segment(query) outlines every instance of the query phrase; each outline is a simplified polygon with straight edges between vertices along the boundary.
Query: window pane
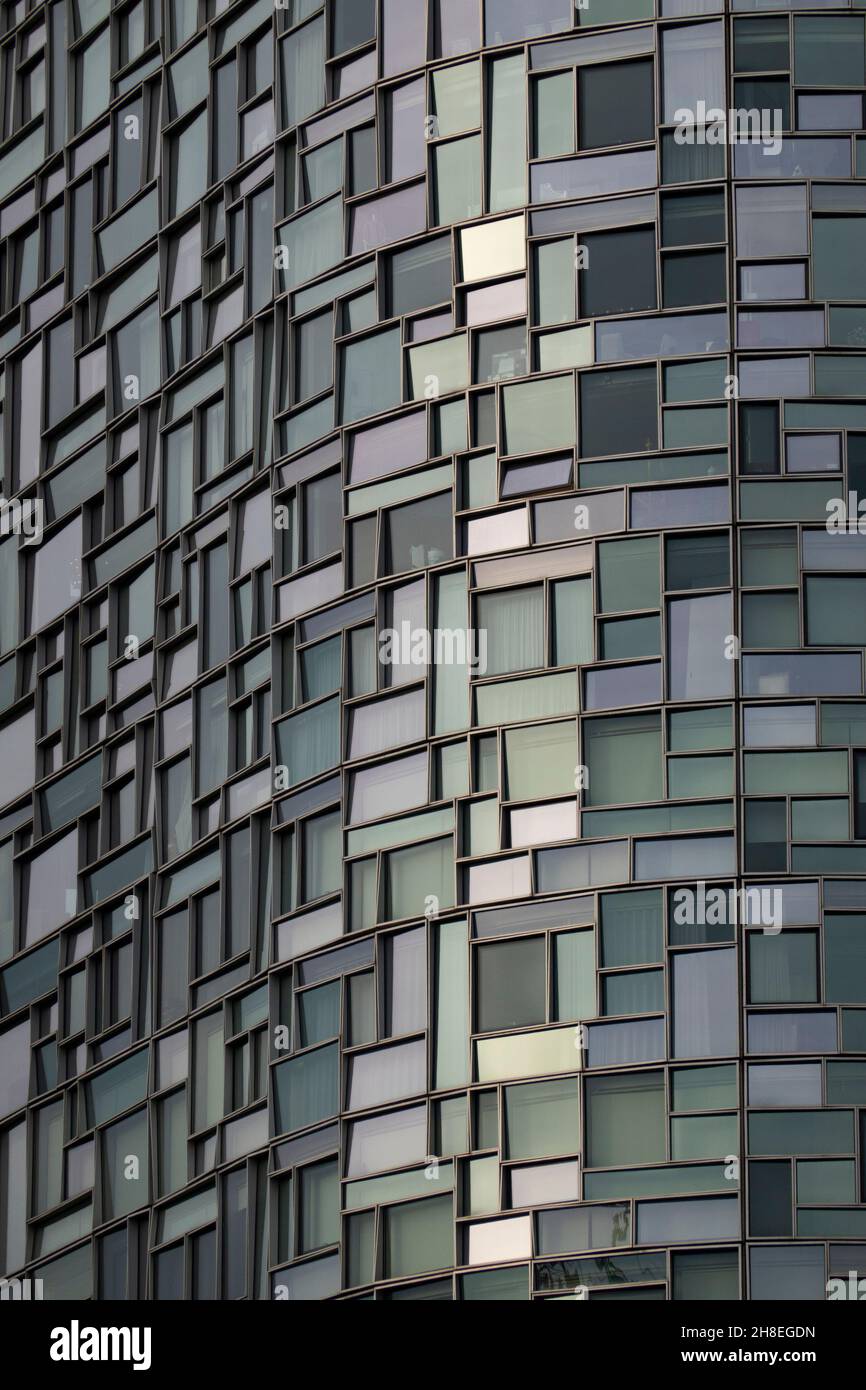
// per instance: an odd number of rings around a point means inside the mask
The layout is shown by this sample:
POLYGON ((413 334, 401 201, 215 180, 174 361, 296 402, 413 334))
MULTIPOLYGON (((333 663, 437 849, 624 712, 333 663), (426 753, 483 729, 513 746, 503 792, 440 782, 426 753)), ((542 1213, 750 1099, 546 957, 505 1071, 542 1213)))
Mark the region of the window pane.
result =
POLYGON ((633 451, 643 452, 658 448, 658 398, 657 373, 655 367, 636 367, 607 372, 594 372, 580 376, 581 428, 581 452, 583 456, 608 455, 633 451))
POLYGON ((654 97, 652 60, 628 64, 602 65, 581 69, 578 74, 579 106, 579 140, 581 149, 600 148, 654 139, 654 97), (625 88, 630 92, 628 102, 621 100, 625 88))
POLYGON ((627 231, 586 236, 582 239, 587 255, 587 268, 580 272, 580 310, 584 317, 656 308, 655 234, 651 229, 632 229, 627 231))
POLYGON ((587 1146, 587 1163, 592 1167, 664 1161, 666 1153, 665 1126, 664 1078, 661 1072, 645 1072, 587 1078, 586 1086, 587 1146))
POLYGON ((579 1145, 579 1107, 577 1078, 520 1085, 504 1088, 506 1145, 508 1158, 533 1158, 575 1152, 579 1145))
POLYGON ((479 947, 477 954, 477 1029, 482 1032, 522 1027, 545 1022, 546 1000, 545 942, 543 937, 533 937, 479 947))

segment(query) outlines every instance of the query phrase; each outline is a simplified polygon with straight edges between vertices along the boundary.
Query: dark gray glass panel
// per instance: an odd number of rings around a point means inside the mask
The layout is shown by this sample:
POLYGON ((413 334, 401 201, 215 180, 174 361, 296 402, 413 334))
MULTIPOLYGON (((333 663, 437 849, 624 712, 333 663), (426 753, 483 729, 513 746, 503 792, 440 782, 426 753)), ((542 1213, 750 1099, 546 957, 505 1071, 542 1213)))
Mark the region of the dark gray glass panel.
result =
POLYGON ((714 303, 725 300, 726 288, 726 256, 724 251, 704 251, 665 257, 663 264, 663 303, 666 308, 714 303))
POLYGON ((725 239, 725 205, 724 194, 719 190, 702 190, 694 193, 671 193, 664 195, 661 201, 661 242, 666 247, 682 246, 697 243, 709 243, 725 239))
POLYGON ((703 536, 675 536, 667 539, 665 552, 666 572, 666 586, 668 590, 702 589, 728 586, 730 582, 730 563, 729 542, 726 534, 720 533, 703 536))
POLYGON ((631 450, 654 449, 658 447, 658 388, 656 367, 646 367, 580 375, 580 407, 581 455, 588 456, 625 453, 631 450))
POLYGON ((652 229, 635 229, 614 233, 610 232, 586 237, 582 241, 586 249, 588 268, 579 273, 580 314, 585 317, 656 308, 655 259, 655 236, 652 229))
POLYGON ((476 991, 479 1031, 484 1032, 523 1027, 545 1022, 545 946, 543 937, 534 937, 488 945, 478 949, 476 956, 477 976, 476 991))
POLYGON ((401 314, 438 304, 449 299, 451 294, 451 237, 441 237, 395 253, 389 261, 391 313, 401 314))
POLYGON ((748 1166, 749 1190, 749 1234, 754 1237, 789 1237, 793 1235, 792 1205, 792 1175, 791 1164, 787 1162, 751 1162, 748 1166))
POLYGON ((759 71, 769 71, 789 68, 789 31, 787 18, 782 16, 737 19, 734 24, 734 67, 737 72, 759 71))
POLYGON ((373 38, 375 34, 375 0, 334 0, 331 36, 331 51, 333 55, 338 55, 373 38))
POLYGON ((578 78, 578 136, 581 149, 600 148, 649 140, 654 136, 654 90, 652 61, 624 64, 600 65, 581 69, 578 78), (628 101, 623 101, 623 90, 628 89, 628 101))

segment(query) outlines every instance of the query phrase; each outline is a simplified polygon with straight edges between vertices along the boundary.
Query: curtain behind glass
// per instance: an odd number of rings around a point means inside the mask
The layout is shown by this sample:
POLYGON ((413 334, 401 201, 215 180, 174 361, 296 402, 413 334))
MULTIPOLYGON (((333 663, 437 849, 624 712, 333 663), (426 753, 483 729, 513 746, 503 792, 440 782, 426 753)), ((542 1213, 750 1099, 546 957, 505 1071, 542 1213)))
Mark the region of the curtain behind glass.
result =
POLYGON ((387 917, 393 920, 423 915, 428 897, 438 898, 439 908, 453 906, 454 899, 453 838, 449 837, 426 844, 413 845, 408 849, 393 852, 387 856, 387 880, 388 900, 387 917))
MULTIPOLYGON (((434 733, 439 734, 465 729, 469 721, 469 673, 466 663, 441 662, 436 665, 434 673, 434 705, 433 709, 434 733)), ((443 575, 435 581, 435 626, 438 631, 457 633, 468 633, 468 604, 466 571, 462 570, 443 575)), ((468 636, 466 650, 467 655, 479 654, 470 651, 468 636)), ((463 655, 457 646, 454 654, 463 655)))
POLYGON ((678 954, 674 958, 673 993, 674 1012, 673 1025, 674 1055, 678 1057, 725 1056, 736 1053, 738 1044, 736 956, 733 949, 678 954))
POLYGON ((434 1090, 464 1084, 469 1080, 468 951, 468 927, 465 921, 438 924, 436 950, 436 999, 435 1010, 436 1030, 434 1042, 434 1090))
POLYGON ((687 108, 696 113, 698 101, 703 101, 707 109, 726 108, 724 61, 724 36, 722 22, 667 28, 662 34, 664 122, 675 122, 678 108, 687 108))
POLYGON ((477 604, 477 624, 479 632, 487 632, 487 676, 541 667, 544 660, 544 600, 542 586, 533 586, 504 593, 480 595, 477 604))
POLYGON ((277 727, 277 748, 280 762, 288 766, 290 785, 295 785, 337 764, 340 754, 340 718, 339 699, 331 699, 291 717, 277 727))
POLYGON ((595 930, 584 931, 560 933, 554 937, 554 963, 555 1015, 558 1020, 568 1020, 596 1017, 595 966, 595 930))
POLYGON ((508 799, 515 800, 573 792, 577 754, 576 730, 573 721, 563 723, 549 724, 505 731, 505 746, 508 799))

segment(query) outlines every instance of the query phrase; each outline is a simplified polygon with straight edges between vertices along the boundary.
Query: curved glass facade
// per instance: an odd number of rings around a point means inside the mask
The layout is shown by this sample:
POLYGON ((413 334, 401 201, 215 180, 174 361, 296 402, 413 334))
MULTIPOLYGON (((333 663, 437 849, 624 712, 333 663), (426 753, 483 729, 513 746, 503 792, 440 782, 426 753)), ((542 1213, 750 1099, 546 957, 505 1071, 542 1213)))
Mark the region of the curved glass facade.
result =
POLYGON ((4 0, 0 7, 0 362, 3 490, 0 511, 0 1276, 40 1278, 48 1298, 485 1300, 826 1299, 851 1270, 866 1276, 866 818, 866 355, 866 5, 731 0, 177 0, 4 0))

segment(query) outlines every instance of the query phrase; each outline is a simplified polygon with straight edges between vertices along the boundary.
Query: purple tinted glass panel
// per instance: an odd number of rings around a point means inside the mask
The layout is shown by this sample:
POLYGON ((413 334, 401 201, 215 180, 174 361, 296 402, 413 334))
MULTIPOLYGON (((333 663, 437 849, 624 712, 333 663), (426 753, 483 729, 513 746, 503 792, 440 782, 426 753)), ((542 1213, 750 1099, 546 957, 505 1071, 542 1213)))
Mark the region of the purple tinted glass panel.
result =
POLYGON ((526 315, 526 281, 525 276, 512 280, 468 291, 466 295, 466 324, 471 325, 489 322, 506 318, 526 315))
POLYGON ((429 341, 451 333, 455 330, 452 311, 447 310, 420 318, 413 321, 410 326, 410 336, 412 343, 419 343, 429 341))
POLYGON ((858 129, 862 126, 863 106, 861 94, 831 94, 811 95, 807 94, 798 96, 797 105, 797 123, 799 128, 805 130, 839 130, 858 129))
POLYGON ((583 157, 551 161, 531 167, 531 202, 540 203, 594 196, 650 187, 656 184, 656 157, 654 149, 619 154, 583 157))
POLYGON ((422 409, 390 420, 383 424, 356 433, 351 439, 349 482, 353 484, 362 483, 413 466, 427 459, 427 427, 426 410, 422 409))
POLYGON ((306 478, 318 474, 341 460, 342 452, 339 438, 335 438, 324 445, 282 467, 279 472, 280 486, 289 487, 306 478))
POLYGON ((588 1052, 586 1064, 590 1068, 621 1064, 633 1064, 661 1059, 665 1057, 665 1022, 663 1018, 588 1025, 588 1052))
POLYGON ((646 663, 636 665, 618 666, 586 672, 585 681, 585 709, 597 710, 656 703, 661 699, 661 663, 646 663))
POLYGON ((336 99, 343 99, 373 84, 376 79, 376 50, 370 50, 359 57, 348 61, 337 71, 335 80, 336 90, 335 95, 336 99))
POLYGON ((333 136, 356 126, 375 114, 375 103, 373 95, 369 95, 329 115, 307 124, 304 128, 304 146, 317 145, 333 136))
MULTIPOLYGON (((536 543, 543 543, 574 538, 575 506, 578 498, 563 498, 537 503, 534 508, 534 526, 536 543)), ((578 501, 587 509, 586 526, 582 533, 586 537, 623 529, 623 491, 584 494, 578 501)))
MULTIPOLYGON (((603 59, 612 59, 640 54, 653 51, 654 39, 652 28, 648 27, 586 36, 533 46, 530 51, 530 64, 534 71, 566 66, 587 64, 603 59)), ((588 17, 586 23, 592 23, 588 17)))
POLYGON ((727 318, 725 313, 710 314, 655 316, 650 318, 623 320, 610 320, 596 324, 596 359, 597 363, 629 360, 645 357, 655 357, 723 351, 729 348, 727 318))
POLYGON ((842 909, 847 908, 862 911, 866 908, 866 885, 863 881, 851 880, 826 880, 824 886, 824 908, 842 909))
MULTIPOLYGON (((501 493, 502 498, 525 495, 549 489, 568 488, 571 484, 573 465, 573 458, 570 454, 564 456, 532 463, 509 464, 504 466, 501 493)), ((574 502, 568 502, 573 535, 574 519, 574 502)))
POLYGON ((748 1019, 748 1050, 752 1053, 836 1052, 837 1048, 836 1016, 834 1011, 812 1012, 751 1014, 748 1019))
POLYGON ((631 526, 636 529, 648 529, 692 525, 724 524, 730 520, 730 497, 727 487, 703 486, 691 488, 671 488, 636 491, 631 494, 631 526))
POLYGON ((828 695, 859 695, 862 691, 861 657, 859 653, 809 653, 782 652, 770 654, 743 655, 743 694, 749 696, 828 695))
POLYGON ((686 17, 695 15, 721 13, 724 8, 724 0, 661 0, 661 13, 663 17, 686 17))
POLYGON ((740 265, 740 297, 744 300, 782 300, 805 299, 806 293, 805 264, 783 262, 775 264, 740 265))
MULTIPOLYGON (((800 435, 788 435, 786 442, 786 460, 788 472, 832 472, 841 470, 841 436, 833 434, 800 435)), ((806 533, 805 540, 812 533, 806 533)), ((825 532, 818 534, 828 536, 825 532)))
POLYGON ((355 255, 387 243, 401 240, 423 230, 426 223, 426 201, 424 184, 421 183, 386 194, 355 207, 352 214, 350 255, 355 255))
POLYGON ((824 346, 824 311, 817 310, 753 311, 749 310, 738 313, 737 335, 739 348, 804 347, 824 346))
POLYGON ((573 28, 573 0, 512 0, 485 0, 485 44, 500 44, 528 38, 533 39, 573 28))
POLYGON ((730 595, 723 593, 671 601, 668 608, 668 674, 669 698, 673 700, 695 700, 730 696, 733 692, 734 662, 726 656, 728 636, 732 631, 732 603, 730 595))
MULTIPOLYGON (((388 155, 388 180, 395 182, 424 172, 426 165, 426 152, 424 106, 424 80, 420 79, 394 89, 388 97, 390 140, 388 155)), ((397 240, 398 236, 390 236, 388 240, 397 240)))
POLYGON ((480 33, 478 0, 439 0, 436 4, 436 55, 445 58, 452 57, 478 48, 480 33))
POLYGON ((851 177, 851 144, 849 139, 797 137, 785 136, 780 153, 770 154, 770 146, 739 144, 734 147, 734 160, 735 176, 745 178, 762 178, 851 177))
POLYGON ((552 207, 531 213, 531 229, 533 236, 563 231, 576 231, 585 232, 603 228, 646 223, 655 220, 655 195, 639 195, 634 197, 612 200, 597 204, 576 204, 565 207, 552 207))
POLYGON ((677 1057, 726 1056, 737 1053, 739 1024, 737 1013, 737 958, 734 949, 677 953, 673 958, 673 1055, 677 1057))
POLYGON ((425 0, 383 0, 382 13, 382 23, 383 77, 409 71, 426 63, 426 33, 425 0))
POLYGON ((747 359, 738 362, 740 397, 779 397, 806 396, 811 395, 809 358, 779 358, 775 359, 747 359))

